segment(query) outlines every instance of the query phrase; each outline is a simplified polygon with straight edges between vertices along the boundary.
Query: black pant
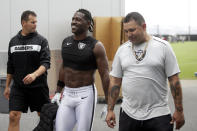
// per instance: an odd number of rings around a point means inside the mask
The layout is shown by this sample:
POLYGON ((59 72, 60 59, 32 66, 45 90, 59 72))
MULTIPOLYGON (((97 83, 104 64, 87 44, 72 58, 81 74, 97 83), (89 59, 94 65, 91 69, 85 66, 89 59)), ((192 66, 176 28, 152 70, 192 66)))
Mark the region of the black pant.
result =
POLYGON ((172 119, 170 114, 146 120, 137 120, 130 117, 121 109, 120 111, 119 126, 119 131, 173 131, 173 124, 170 124, 170 122, 172 119))

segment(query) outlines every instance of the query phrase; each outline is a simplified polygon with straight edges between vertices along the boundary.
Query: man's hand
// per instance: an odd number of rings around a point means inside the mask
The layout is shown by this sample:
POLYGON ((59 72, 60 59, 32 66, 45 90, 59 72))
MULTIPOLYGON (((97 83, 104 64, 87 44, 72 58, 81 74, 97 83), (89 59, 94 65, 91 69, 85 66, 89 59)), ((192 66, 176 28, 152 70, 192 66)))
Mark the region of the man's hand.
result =
POLYGON ((10 92, 10 88, 8 87, 6 87, 4 91, 4 95, 7 100, 9 100, 10 92))
POLYGON ((114 127, 116 124, 116 119, 115 121, 116 117, 115 119, 115 113, 113 111, 109 110, 107 114, 106 121, 107 125, 111 128, 115 128, 114 127))
POLYGON ((23 80, 24 84, 30 84, 36 79, 37 75, 34 73, 30 73, 32 74, 28 74, 23 80))
POLYGON ((182 112, 175 111, 172 117, 172 121, 169 123, 173 124, 175 121, 176 125, 176 129, 179 129, 185 124, 184 113, 182 112))
POLYGON ((56 93, 52 99, 51 102, 54 103, 56 102, 58 105, 59 107, 60 103, 61 93, 56 93))

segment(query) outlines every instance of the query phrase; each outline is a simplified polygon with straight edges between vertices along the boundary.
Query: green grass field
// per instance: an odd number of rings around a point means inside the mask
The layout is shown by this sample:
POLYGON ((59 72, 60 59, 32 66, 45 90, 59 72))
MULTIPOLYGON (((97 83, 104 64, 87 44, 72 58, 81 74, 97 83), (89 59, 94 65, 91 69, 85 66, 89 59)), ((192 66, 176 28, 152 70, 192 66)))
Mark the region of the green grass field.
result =
POLYGON ((197 41, 188 42, 180 43, 182 42, 177 43, 173 43, 171 44, 178 60, 179 65, 181 70, 180 78, 183 79, 197 79, 197 77, 195 77, 194 72, 197 72, 197 41))

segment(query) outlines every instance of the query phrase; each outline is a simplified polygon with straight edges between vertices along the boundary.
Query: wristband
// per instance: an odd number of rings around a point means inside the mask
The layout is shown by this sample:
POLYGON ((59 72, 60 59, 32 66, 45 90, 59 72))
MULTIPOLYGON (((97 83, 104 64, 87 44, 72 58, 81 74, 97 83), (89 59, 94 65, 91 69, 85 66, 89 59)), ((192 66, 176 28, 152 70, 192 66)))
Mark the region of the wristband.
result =
POLYGON ((57 85, 58 86, 62 88, 64 88, 65 84, 63 81, 58 80, 57 85))

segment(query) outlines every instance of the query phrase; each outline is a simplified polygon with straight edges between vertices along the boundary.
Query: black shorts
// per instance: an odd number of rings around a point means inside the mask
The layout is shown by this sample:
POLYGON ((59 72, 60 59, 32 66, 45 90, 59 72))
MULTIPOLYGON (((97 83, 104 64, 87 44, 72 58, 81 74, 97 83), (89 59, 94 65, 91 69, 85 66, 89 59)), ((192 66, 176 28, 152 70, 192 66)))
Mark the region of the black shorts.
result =
POLYGON ((14 87, 14 85, 11 89, 9 101, 9 111, 20 111, 24 113, 26 113, 28 111, 28 107, 30 107, 31 112, 35 111, 39 112, 41 111, 41 107, 46 103, 48 103, 50 102, 49 97, 49 91, 48 87, 32 88, 22 88, 14 87))
POLYGON ((173 124, 170 124, 170 122, 172 119, 171 115, 170 114, 168 115, 161 116, 153 118, 146 120, 137 120, 130 117, 121 109, 120 113, 119 124, 119 131, 173 131, 173 124))

